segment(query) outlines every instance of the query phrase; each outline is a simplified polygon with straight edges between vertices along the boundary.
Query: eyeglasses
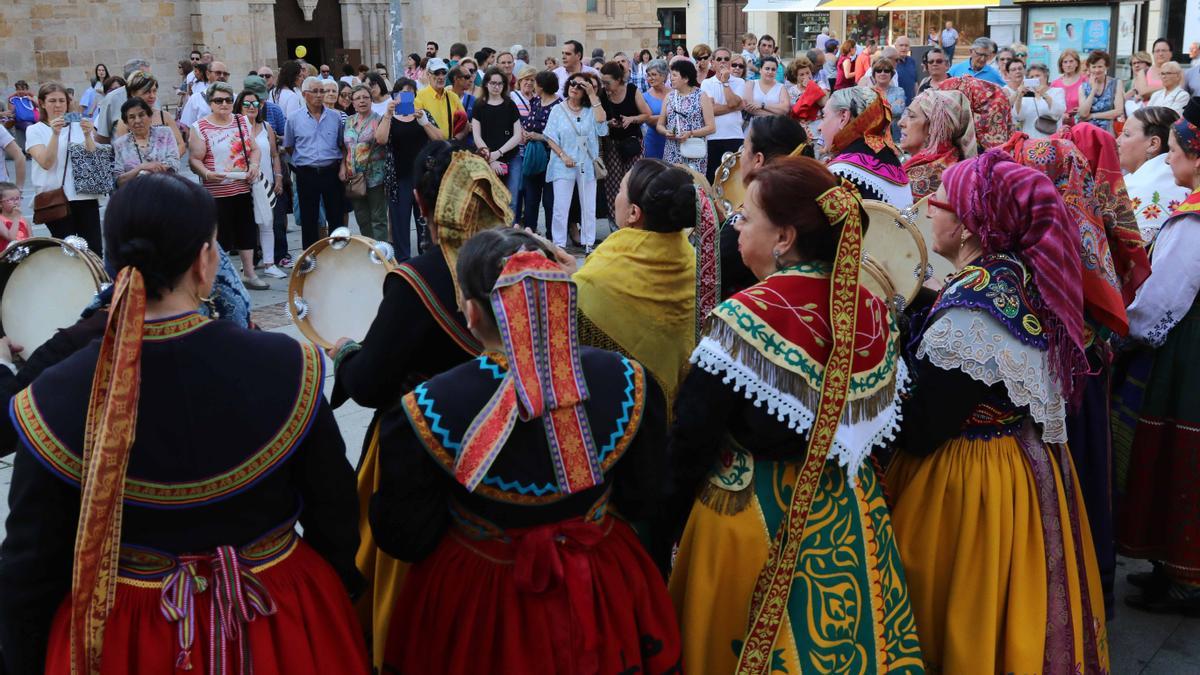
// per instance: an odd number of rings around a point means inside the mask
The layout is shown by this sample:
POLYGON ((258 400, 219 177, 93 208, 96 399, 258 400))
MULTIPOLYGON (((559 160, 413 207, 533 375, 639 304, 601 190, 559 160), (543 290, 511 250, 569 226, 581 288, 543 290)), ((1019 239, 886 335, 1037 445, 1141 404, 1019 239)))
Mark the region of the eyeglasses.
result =
POLYGON ((569 83, 569 87, 572 88, 577 88, 582 89, 584 85, 580 82, 576 81, 572 81, 574 82, 569 83))
POLYGON ((955 213, 954 207, 948 203, 929 197, 928 200, 928 204, 934 207, 951 213, 955 213))
POLYGON ((244 108, 250 108, 257 109, 261 107, 261 102, 255 101, 243 101, 242 106, 244 108))
POLYGON ((711 55, 701 55, 696 57, 697 60, 709 60, 711 57, 711 55))
POLYGON ((1019 58, 1023 59, 1027 57, 1027 53, 1025 52, 1016 52, 1015 55, 1018 59, 1019 58))
POLYGON ((200 57, 196 56, 194 57, 190 57, 190 60, 193 62, 198 62, 202 59, 200 57))
POLYGON ((893 74, 895 70, 889 69, 876 69, 873 71, 877 74, 893 74))
POLYGON ((225 97, 216 97, 209 100, 210 105, 229 105, 233 103, 233 98, 225 97))
POLYGON ((489 87, 490 86, 503 87, 505 82, 493 80, 488 82, 489 87))
POLYGON ((715 57, 713 60, 717 62, 728 62, 732 59, 729 57, 715 57))
POLYGON ((944 59, 938 58, 936 59, 931 59, 926 61, 926 65, 943 65, 948 62, 944 59))
POLYGON ((261 78, 262 76, 264 80, 271 80, 274 76, 270 74, 265 74, 267 75, 260 75, 261 78))
POLYGON ((746 68, 746 64, 742 63, 732 63, 730 68, 735 68, 744 69, 746 68))

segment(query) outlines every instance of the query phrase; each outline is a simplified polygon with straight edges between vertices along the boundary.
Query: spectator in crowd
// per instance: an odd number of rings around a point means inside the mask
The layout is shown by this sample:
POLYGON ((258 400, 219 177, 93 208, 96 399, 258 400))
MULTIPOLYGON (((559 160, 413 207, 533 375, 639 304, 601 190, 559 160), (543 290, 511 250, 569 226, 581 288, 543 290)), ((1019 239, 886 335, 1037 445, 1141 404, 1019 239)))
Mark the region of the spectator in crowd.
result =
POLYGON ((1068 48, 1063 50, 1057 60, 1058 69, 1061 74, 1059 78, 1052 82, 1051 86, 1062 90, 1066 108, 1066 120, 1073 120, 1079 107, 1081 86, 1084 82, 1081 57, 1077 51, 1068 48))
POLYGON ((187 90, 183 93, 181 107, 186 105, 188 99, 193 95, 197 93, 204 94, 210 81, 208 73, 211 63, 209 62, 192 63, 192 70, 189 76, 190 83, 187 90))
POLYGON ((387 104, 389 99, 389 88, 383 76, 375 72, 369 72, 366 77, 363 84, 368 87, 372 102, 371 105, 373 112, 380 117, 386 113, 387 104))
POLYGON ((181 115, 179 122, 186 127, 190 127, 199 119, 210 113, 210 108, 207 101, 213 82, 227 83, 230 74, 226 65, 222 62, 214 61, 209 67, 208 71, 209 83, 209 88, 201 94, 191 96, 181 115))
MULTIPOLYGON (((388 217, 388 202, 385 185, 387 144, 377 141, 377 131, 382 118, 374 112, 372 91, 365 85, 359 85, 351 90, 351 101, 355 112, 345 122, 343 137, 345 157, 339 178, 351 189, 354 181, 360 181, 365 185, 361 195, 351 193, 350 198, 360 232, 365 236, 378 241, 390 240, 388 217)), ((386 115, 391 104, 390 97, 383 109, 386 115)), ((377 78, 381 76, 370 73, 377 78)))
POLYGON ((556 70, 559 66, 558 61, 553 55, 547 56, 544 60, 544 66, 546 70, 551 71, 556 70))
POLYGON ((952 64, 956 48, 959 38, 959 33, 954 27, 952 21, 947 20, 943 29, 940 34, 940 46, 946 56, 948 64, 952 64))
POLYGON ((1066 106, 1061 90, 1050 87, 1048 79, 1049 75, 1048 67, 1043 64, 1032 64, 1027 71, 1023 59, 1015 58, 1008 63, 1007 79, 1009 83, 1003 88, 1009 98, 1012 108, 1013 119, 1023 133, 1033 139, 1046 138, 1055 132, 1065 113, 1066 106), (1038 86, 1032 90, 1023 83, 1027 77, 1038 79, 1038 86))
POLYGON ((776 54, 776 43, 774 38, 769 35, 763 35, 758 42, 758 55, 754 61, 755 68, 754 71, 755 76, 750 79, 758 79, 766 76, 761 72, 763 66, 764 60, 768 58, 774 58, 776 63, 775 78, 777 82, 782 83, 784 75, 783 69, 779 65, 779 60, 776 54))
POLYGON ((68 145, 81 142, 88 151, 95 151, 97 140, 92 120, 85 118, 78 122, 67 123, 64 117, 69 110, 71 99, 65 87, 58 82, 48 82, 39 88, 37 98, 41 120, 26 129, 26 151, 33 160, 32 179, 36 195, 62 188, 69 203, 69 213, 61 219, 45 223, 53 237, 61 239, 73 235, 82 236, 93 253, 103 258, 103 247, 99 209, 99 195, 76 193, 74 167, 68 160, 68 145))
POLYGON ((814 65, 805 57, 801 57, 794 60, 788 67, 788 71, 793 71, 797 87, 800 93, 790 110, 791 117, 803 123, 815 122, 823 108, 828 95, 825 89, 819 86, 814 76, 814 65))
POLYGON ((260 75, 244 77, 242 89, 254 92, 261 103, 262 119, 270 125, 278 138, 282 138, 286 123, 286 117, 280 107, 268 98, 268 81, 260 75))
POLYGON ((1181 115, 1190 98, 1188 91, 1183 88, 1183 71, 1181 65, 1172 61, 1160 65, 1160 74, 1163 87, 1151 95, 1148 106, 1153 107, 1161 106, 1170 108, 1181 115))
POLYGON ((510 166, 510 192, 512 196, 511 206, 515 223, 519 224, 522 220, 524 201, 523 191, 524 179, 524 171, 523 166, 526 143, 523 121, 530 115, 532 100, 536 95, 535 91, 536 87, 535 78, 538 71, 532 66, 526 65, 519 68, 515 77, 516 85, 509 93, 509 97, 517 108, 523 128, 519 134, 518 150, 510 166))
POLYGON ((823 58, 823 63, 820 73, 814 73, 814 76, 819 76, 819 84, 828 91, 833 91, 836 83, 837 73, 837 65, 840 47, 840 43, 836 40, 831 40, 826 43, 823 58))
POLYGON ((15 92, 8 97, 8 107, 15 119, 13 128, 15 141, 27 154, 26 130, 36 121, 38 106, 28 84, 25 80, 17 80, 14 84, 15 92), (21 114, 19 108, 25 112, 21 114))
POLYGON ((775 76, 779 63, 775 57, 769 55, 760 59, 758 65, 760 79, 747 82, 741 96, 744 102, 744 110, 751 116, 758 116, 786 114, 790 108, 790 102, 786 91, 783 85, 775 76))
POLYGON ((653 54, 647 49, 643 49, 637 53, 637 61, 631 66, 630 81, 637 86, 644 95, 649 86, 646 76, 646 69, 648 65, 653 59, 653 54))
MULTIPOLYGON (((741 38, 741 42, 742 50, 740 54, 743 60, 747 62, 748 69, 752 69, 754 60, 757 58, 757 46, 758 38, 754 33, 746 32, 741 38)), ((744 79, 750 79, 748 76, 744 79)))
POLYGON ((701 90, 712 102, 715 130, 706 140, 708 153, 706 178, 713 184, 715 174, 725 153, 736 152, 741 147, 744 137, 742 126, 742 116, 743 100, 741 96, 746 91, 747 83, 740 77, 734 75, 731 65, 733 57, 731 50, 722 47, 715 50, 713 57, 715 75, 701 83, 701 90))
POLYGON ((453 71, 452 90, 458 96, 467 119, 471 119, 477 98, 474 93, 474 63, 469 60, 465 60, 453 71))
POLYGON ((531 64, 529 53, 528 51, 519 45, 514 45, 513 51, 515 54, 516 59, 515 64, 515 69, 518 73, 525 67, 531 64))
POLYGON ((187 99, 190 95, 190 88, 187 83, 187 78, 194 72, 194 68, 191 62, 186 60, 178 61, 177 74, 180 79, 180 83, 173 91, 176 95, 176 103, 180 108, 186 104, 187 99))
POLYGON ((889 104, 892 115, 891 130, 894 141, 900 137, 899 122, 905 110, 905 102, 904 91, 895 83, 895 68, 894 63, 890 58, 882 57, 875 60, 871 74, 864 85, 872 89, 889 104))
MULTIPOLYGON (((1000 87, 1004 86, 1004 81, 997 70, 988 63, 997 52, 996 43, 987 37, 979 37, 972 43, 970 59, 952 67, 949 72, 950 77, 976 77, 992 83, 1000 87)), ((949 58, 950 52, 946 51, 949 58)))
POLYGON ((1153 63, 1153 59, 1147 51, 1137 51, 1130 58, 1131 78, 1125 91, 1126 109, 1128 114, 1145 104, 1149 99, 1149 94, 1143 95, 1143 92, 1149 89, 1146 76, 1153 63))
MULTIPOLYGON (((658 132, 657 127, 660 121, 666 99, 671 91, 667 64, 664 60, 658 59, 650 62, 646 65, 647 81, 648 87, 643 98, 654 117, 643 126, 644 140, 643 156, 656 159, 663 159, 666 138, 658 132)), ((736 64, 731 64, 731 72, 734 76, 739 74, 736 64)), ((744 74, 746 66, 743 60, 740 72, 744 74)))
MULTIPOLYGON (((28 239, 31 235, 31 229, 20 209, 22 199, 21 190, 16 184, 0 179, 0 245, 6 248, 9 243, 28 239)), ((0 126, 0 132, 4 128, 0 126)))
POLYGON ((623 177, 638 159, 642 158, 643 148, 641 124, 654 117, 637 87, 625 81, 626 69, 616 61, 610 61, 601 67, 601 100, 609 125, 608 135, 601 141, 601 154, 608 171, 603 183, 604 197, 609 214, 613 214, 613 204, 620 191, 623 177))
POLYGON ((0 150, 2 154, 0 158, 0 181, 7 181, 11 180, 19 186, 24 186, 26 174, 26 158, 23 150, 4 125, 0 124, 0 150), (7 170, 7 163, 4 158, 5 156, 14 163, 14 174, 10 177, 7 170))
MULTIPOLYGON (((417 108, 410 114, 397 114, 398 100, 394 99, 388 102, 387 113, 380 121, 376 129, 375 141, 387 147, 385 175, 391 238, 399 262, 412 256, 410 225, 415 221, 418 225, 417 239, 419 252, 424 252, 430 241, 413 197, 414 181, 414 161, 428 142, 444 140, 445 136, 438 127, 431 112, 417 108)), ((399 78, 394 85, 395 92, 417 94, 417 83, 407 78, 399 78)), ((430 59, 441 64, 441 59, 430 59)))
POLYGON ((349 63, 343 65, 341 70, 342 74, 339 78, 339 82, 344 83, 351 87, 352 87, 362 83, 355 74, 354 66, 349 63))
POLYGON ((352 103, 346 107, 339 106, 341 87, 342 83, 329 79, 331 80, 322 80, 322 102, 328 108, 336 110, 342 115, 344 121, 348 116, 354 112, 352 103))
POLYGON ((439 44, 435 41, 428 41, 426 44, 425 58, 436 58, 440 49, 439 44))
POLYGON ((1186 72, 1184 76, 1184 85, 1191 96, 1200 96, 1200 57, 1193 57, 1192 61, 1192 65, 1186 72))
POLYGON ((870 68, 877 54, 879 47, 874 39, 867 39, 865 46, 857 54, 854 61, 854 77, 856 84, 862 86, 867 77, 867 72, 870 68))
POLYGON ((1138 88, 1138 93, 1144 97, 1148 97, 1165 88, 1165 82, 1162 78, 1162 69, 1168 63, 1173 62, 1173 47, 1170 41, 1164 37, 1160 37, 1153 42, 1151 51, 1152 59, 1152 64, 1145 74, 1143 86, 1138 88))
POLYGON ((562 65, 553 69, 558 79, 560 84, 558 93, 560 97, 565 97, 565 86, 569 76, 581 72, 593 74, 598 81, 600 72, 594 68, 583 63, 583 44, 575 40, 568 40, 562 46, 562 65))
POLYGON ((302 85, 305 107, 289 115, 285 131, 284 150, 290 154, 296 177, 296 191, 298 195, 303 247, 307 249, 320 238, 318 230, 318 207, 323 202, 330 219, 344 212, 344 187, 339 178, 343 156, 340 146, 343 133, 343 121, 339 112, 327 108, 323 103, 321 81, 311 76, 302 85))
MULTIPOLYGON (((365 64, 359 64, 356 69, 356 75, 360 82, 361 83, 365 83, 367 74, 370 72, 370 68, 365 64)), ((309 72, 306 76, 312 76, 316 73, 310 63, 306 65, 309 72)))
POLYGON ((1014 57, 1014 50, 1010 47, 1004 47, 999 49, 991 64, 1004 78, 1007 71, 1007 65, 1014 57))
POLYGON ((320 64, 318 78, 322 80, 333 80, 332 71, 332 67, 328 64, 320 64))
POLYGON ((551 112, 562 101, 557 93, 559 86, 558 78, 552 71, 544 70, 535 75, 535 96, 530 98, 530 113, 522 119, 523 137, 526 143, 525 154, 523 161, 523 225, 532 231, 538 231, 538 208, 540 203, 548 231, 553 220, 554 194, 553 186, 547 186, 547 174, 551 149, 544 134, 551 112))
POLYGON ((275 88, 273 92, 273 102, 278 105, 286 117, 290 117, 294 113, 304 107, 304 102, 301 94, 297 91, 304 79, 301 62, 293 60, 284 63, 279 71, 275 88))
MULTIPOLYGON (((166 127, 176 140, 177 148, 176 158, 181 157, 186 150, 186 146, 178 125, 173 116, 169 116, 157 106, 158 92, 159 86, 156 78, 149 73, 135 72, 125 87, 127 99, 139 98, 146 102, 152 109, 151 124, 157 127, 166 127)), ((113 138, 118 138, 126 134, 128 130, 124 122, 124 114, 122 111, 122 120, 118 122, 113 138)))
POLYGON ((841 44, 836 62, 836 74, 833 89, 835 91, 855 86, 857 80, 854 74, 854 67, 856 44, 853 39, 848 39, 841 44))
POLYGON ((433 58, 428 61, 426 69, 430 84, 416 93, 415 108, 427 111, 447 140, 460 139, 468 133, 467 118, 459 96, 451 89, 447 89, 448 64, 441 59, 433 58))
POLYGON ((403 71, 404 77, 416 81, 420 79, 422 75, 421 70, 421 56, 415 52, 410 54, 406 57, 403 71))
POLYGON ((251 130, 251 135, 259 153, 260 161, 267 164, 266 170, 261 171, 266 192, 276 195, 276 207, 271 214, 261 213, 255 208, 255 220, 258 226, 259 242, 262 253, 263 275, 282 280, 288 276, 278 264, 288 251, 285 237, 280 245, 280 215, 284 220, 282 230, 286 234, 286 215, 278 207, 283 200, 278 197, 283 194, 283 167, 278 136, 264 114, 268 103, 265 95, 246 87, 235 100, 234 109, 243 115, 251 130))
POLYGON ((108 70, 105 64, 97 64, 94 69, 89 88, 80 97, 81 114, 93 120, 97 115, 104 96, 103 85, 104 80, 109 76, 108 70))
POLYGON ((271 286, 255 274, 254 251, 258 242, 258 228, 255 222, 251 186, 258 178, 261 158, 258 146, 253 143, 252 130, 245 116, 233 114, 235 97, 232 87, 225 81, 210 83, 207 93, 207 106, 211 111, 191 125, 192 132, 189 136, 190 165, 216 202, 219 245, 226 251, 237 251, 242 264, 242 282, 250 290, 267 290, 271 286))
MULTIPOLYGON (((115 128, 120 118, 120 110, 127 97, 125 90, 115 90, 107 93, 96 120, 96 126, 95 141, 102 143, 109 144, 115 128)), ((124 80, 128 82, 135 71, 150 73, 150 64, 143 58, 134 58, 129 60, 124 64, 123 73, 124 80)))
MULTIPOLYGON (((595 161, 600 157, 599 138, 608 134, 608 125, 599 96, 599 77, 587 72, 575 72, 567 77, 567 95, 564 101, 552 109, 543 134, 554 154, 550 157, 546 177, 554 190, 553 218, 551 232, 555 245, 565 247, 567 243, 567 222, 574 188, 578 188, 581 211, 580 232, 585 254, 590 254, 596 239, 596 178, 595 161)), ((564 55, 571 49, 569 41, 564 48, 564 55)), ((692 82, 695 83, 693 68, 692 82)), ((581 47, 578 54, 582 57, 581 47)))
POLYGON ((823 26, 820 32, 815 39, 815 48, 823 52, 828 41, 832 39, 829 32, 830 30, 828 26, 823 26))
MULTIPOLYGON (((351 86, 339 81, 337 84, 337 89, 334 98, 334 104, 330 106, 328 98, 326 100, 326 106, 332 107, 348 116, 354 112, 351 96, 354 86, 362 86, 358 85, 351 86)), ((323 89, 328 97, 328 89, 323 88, 323 89)))
POLYGON ((923 56, 923 63, 929 75, 922 79, 917 88, 918 94, 932 87, 936 87, 941 82, 949 78, 948 72, 950 63, 948 57, 940 47, 930 47, 923 56))
MULTIPOLYGON (((657 130, 667 139, 664 150, 664 161, 673 164, 685 164, 701 175, 707 175, 707 148, 704 142, 704 152, 692 152, 682 144, 694 138, 702 140, 716 131, 712 100, 700 90, 693 63, 685 59, 677 59, 670 64, 672 91, 665 101, 657 130)), ((769 56, 762 69, 762 81, 778 91, 778 97, 784 96, 782 86, 773 79, 773 72, 769 70, 774 58, 769 56)), ((748 109, 752 100, 751 94, 742 97, 748 109)), ((758 82, 748 82, 747 87, 759 88, 758 82)))
POLYGON ((1108 53, 1102 50, 1096 50, 1089 53, 1087 58, 1088 78, 1083 84, 1080 90, 1081 96, 1078 113, 1078 120, 1089 122, 1106 131, 1112 131, 1114 119, 1124 114, 1124 89, 1116 78, 1109 77, 1108 72, 1112 64, 1108 53))
POLYGON ((906 35, 902 35, 896 38, 894 45, 897 51, 897 55, 894 60, 896 72, 895 82, 904 90, 906 105, 912 101, 915 96, 918 79, 918 70, 916 62, 911 53, 911 39, 906 35))
POLYGON ((514 72, 515 62, 515 58, 511 52, 505 51, 497 54, 495 58, 495 65, 499 68, 501 72, 509 81, 509 90, 515 88, 516 81, 514 72))
POLYGON ((468 51, 466 44, 456 42, 451 45, 449 52, 449 60, 448 67, 451 68, 457 66, 462 59, 466 58, 468 51))
POLYGON ((485 72, 484 83, 487 95, 475 104, 472 115, 472 131, 476 149, 486 158, 493 171, 499 176, 507 179, 511 194, 513 174, 520 175, 515 171, 511 171, 513 160, 517 154, 522 134, 519 111, 509 95, 508 78, 497 66, 492 66, 485 72))
POLYGON ((715 74, 711 67, 712 49, 707 44, 701 43, 692 49, 692 58, 697 70, 697 80, 702 83, 707 78, 715 74))
POLYGON ((128 131, 114 139, 112 145, 114 156, 113 172, 117 185, 122 185, 144 173, 176 172, 179 165, 180 155, 175 136, 168 127, 154 124, 155 114, 151 105, 142 98, 136 97, 127 100, 122 107, 122 123, 128 131))

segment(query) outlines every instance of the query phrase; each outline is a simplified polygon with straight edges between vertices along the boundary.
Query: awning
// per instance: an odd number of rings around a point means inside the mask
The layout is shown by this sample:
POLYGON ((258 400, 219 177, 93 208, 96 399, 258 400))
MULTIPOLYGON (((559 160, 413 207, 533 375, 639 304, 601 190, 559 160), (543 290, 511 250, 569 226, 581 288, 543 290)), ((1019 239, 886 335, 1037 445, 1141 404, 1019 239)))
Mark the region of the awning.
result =
POLYGON ((879 7, 880 11, 908 11, 931 10, 974 9, 982 9, 990 7, 996 7, 1000 6, 1000 0, 893 0, 879 7))
POLYGON ((822 11, 833 10, 873 10, 877 9, 886 3, 886 0, 830 0, 820 5, 818 9, 822 11))
POLYGON ((750 0, 743 9, 744 12, 808 12, 817 10, 821 0, 750 0))

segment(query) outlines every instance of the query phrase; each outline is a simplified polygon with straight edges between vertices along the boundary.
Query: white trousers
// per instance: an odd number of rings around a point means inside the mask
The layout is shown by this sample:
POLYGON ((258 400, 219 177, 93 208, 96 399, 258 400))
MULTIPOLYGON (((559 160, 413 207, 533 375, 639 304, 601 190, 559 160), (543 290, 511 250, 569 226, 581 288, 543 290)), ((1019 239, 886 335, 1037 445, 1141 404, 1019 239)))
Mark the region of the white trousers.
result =
POLYGON ((554 245, 564 247, 568 244, 567 223, 571 205, 574 187, 578 186, 581 210, 581 229, 580 233, 581 243, 585 246, 594 246, 596 237, 595 203, 597 183, 595 179, 586 177, 577 167, 574 171, 574 179, 558 179, 553 181, 554 202, 551 232, 554 245))

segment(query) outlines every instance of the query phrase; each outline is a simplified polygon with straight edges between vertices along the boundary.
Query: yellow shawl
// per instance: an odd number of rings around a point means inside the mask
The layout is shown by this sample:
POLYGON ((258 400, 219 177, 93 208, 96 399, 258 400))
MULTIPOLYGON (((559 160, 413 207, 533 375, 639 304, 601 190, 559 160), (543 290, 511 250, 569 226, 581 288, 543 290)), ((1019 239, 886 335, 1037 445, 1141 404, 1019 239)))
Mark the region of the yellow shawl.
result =
POLYGON ((594 251, 573 277, 578 289, 578 310, 627 354, 647 367, 663 388, 669 405, 673 401, 695 345, 695 308, 696 268, 695 253, 683 232, 659 233, 639 229, 625 228, 613 232, 594 251))

